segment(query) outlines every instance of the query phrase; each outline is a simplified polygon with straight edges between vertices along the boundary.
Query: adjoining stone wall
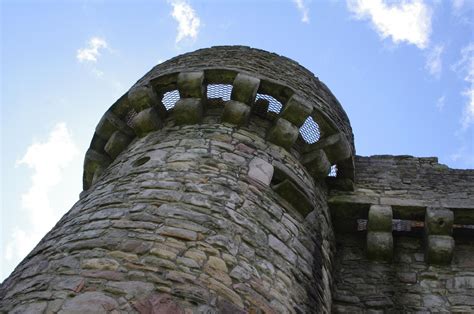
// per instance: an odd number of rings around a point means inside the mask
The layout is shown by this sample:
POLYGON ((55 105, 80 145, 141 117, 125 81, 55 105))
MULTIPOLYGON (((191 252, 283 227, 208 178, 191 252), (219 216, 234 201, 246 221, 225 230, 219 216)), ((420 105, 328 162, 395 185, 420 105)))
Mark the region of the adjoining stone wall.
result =
POLYGON ((419 158, 411 156, 381 156, 366 157, 356 156, 355 163, 357 173, 355 183, 359 189, 366 189, 379 194, 387 202, 392 198, 408 200, 417 200, 420 204, 439 203, 434 205, 457 208, 467 208, 474 207, 473 201, 474 197, 474 170, 451 169, 444 165, 438 163, 438 158, 434 157, 428 158, 419 158))
POLYGON ((81 313, 88 310, 97 313, 124 311, 144 313, 153 307, 175 313, 308 313, 331 310, 331 251, 334 247, 330 218, 327 211, 325 186, 314 182, 295 157, 284 149, 265 141, 252 131, 208 122, 200 125, 176 126, 171 119, 162 130, 134 140, 113 162, 74 206, 58 223, 0 287, 0 310, 14 313, 33 312, 81 313), (307 196, 314 210, 305 217, 294 207, 273 190, 272 173, 267 169, 291 165, 284 170, 307 196))
POLYGON ((366 232, 359 233, 337 234, 337 253, 334 263, 335 272, 334 277, 333 304, 332 309, 334 313, 468 313, 474 312, 474 262, 473 257, 474 237, 455 237, 456 243, 452 265, 443 266, 429 265, 424 259, 424 246, 422 237, 404 236, 397 236, 394 240, 394 260, 390 262, 379 262, 368 260, 365 253, 366 232))
POLYGON ((353 192, 331 189, 328 201, 336 234, 337 250, 334 263, 333 312, 338 313, 375 313, 450 312, 469 313, 474 312, 474 225, 474 170, 451 169, 438 163, 437 158, 418 158, 410 156, 355 156, 355 188, 353 192), (372 232, 376 239, 369 237, 372 232))
POLYGON ((336 226, 339 230, 355 229, 357 218, 367 218, 368 209, 371 204, 390 205, 394 211, 394 218, 416 220, 423 221, 426 207, 441 207, 451 209, 454 213, 454 224, 474 224, 474 170, 451 169, 444 165, 438 163, 437 158, 421 158, 410 156, 401 156, 382 155, 366 157, 355 156, 355 191, 341 191, 334 189, 330 192, 329 203, 336 226))

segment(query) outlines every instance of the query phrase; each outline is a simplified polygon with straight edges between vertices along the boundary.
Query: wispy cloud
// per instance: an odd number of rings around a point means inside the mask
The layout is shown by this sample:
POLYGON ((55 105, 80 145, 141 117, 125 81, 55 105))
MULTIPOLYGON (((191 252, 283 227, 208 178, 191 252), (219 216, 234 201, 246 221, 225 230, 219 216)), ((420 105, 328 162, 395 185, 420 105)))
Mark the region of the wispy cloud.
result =
POLYGON ((474 123, 474 42, 472 42, 460 50, 461 57, 458 62, 453 65, 451 69, 460 75, 462 75, 464 80, 467 84, 466 88, 460 93, 467 99, 463 111, 463 115, 461 121, 462 126, 464 131, 466 129, 474 123))
POLYGON ((98 37, 92 37, 88 42, 87 47, 78 49, 76 55, 77 60, 81 62, 97 62, 100 55, 100 50, 103 49, 107 48, 108 46, 107 42, 102 38, 98 37))
POLYGON ((442 71, 442 57, 444 50, 444 45, 439 44, 433 47, 428 53, 426 57, 425 69, 433 76, 438 79, 440 78, 442 71))
POLYGON ((28 222, 27 227, 15 227, 11 235, 11 238, 6 247, 4 254, 4 258, 8 261, 20 260, 26 256, 58 219, 58 213, 52 206, 49 198, 55 186, 61 182, 64 169, 70 164, 78 152, 78 149, 72 138, 71 134, 65 123, 58 123, 49 134, 47 141, 43 142, 36 142, 29 146, 24 156, 16 162, 17 166, 25 165, 33 170, 31 178, 31 185, 25 193, 21 195, 21 205, 26 215, 28 222))
POLYGON ((349 10, 354 13, 357 19, 366 20, 368 18, 382 39, 389 37, 396 43, 405 42, 418 46, 422 50, 428 46, 431 33, 431 25, 432 11, 430 7, 421 0, 405 1, 398 3, 387 3, 382 0, 346 0, 347 5, 349 10))
POLYGON ((437 108, 440 112, 443 111, 443 110, 445 106, 445 98, 446 98, 444 94, 443 96, 439 97, 436 103, 436 106, 437 108))
POLYGON ((171 14, 172 16, 178 23, 176 42, 177 43, 188 37, 192 39, 196 39, 198 34, 201 23, 200 19, 197 15, 195 11, 186 0, 172 0, 169 1, 173 8, 171 14))
POLYGON ((307 4, 305 0, 292 0, 295 4, 297 8, 300 12, 302 17, 301 16, 301 21, 304 23, 309 23, 309 9, 307 4))
POLYGON ((469 144, 463 143, 465 144, 461 145, 457 151, 449 156, 449 158, 453 161, 458 162, 463 165, 464 165, 465 168, 470 168, 474 167, 474 153, 472 144, 473 143, 469 144))

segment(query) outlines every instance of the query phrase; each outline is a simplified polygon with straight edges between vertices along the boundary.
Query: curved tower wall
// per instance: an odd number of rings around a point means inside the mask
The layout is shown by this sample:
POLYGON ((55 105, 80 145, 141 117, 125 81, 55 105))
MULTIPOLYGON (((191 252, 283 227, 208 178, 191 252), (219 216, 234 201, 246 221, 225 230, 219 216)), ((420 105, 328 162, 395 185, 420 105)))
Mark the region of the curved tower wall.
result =
POLYGON ((342 108, 326 87, 308 71, 289 59, 262 51, 243 47, 215 47, 177 57, 156 67, 140 80, 106 112, 96 129, 84 163, 84 189, 81 198, 16 269, 0 288, 0 308, 5 311, 22 312, 100 312, 113 311, 175 313, 306 313, 331 310, 331 263, 334 240, 326 199, 327 191, 324 181, 331 165, 338 164, 338 178, 347 184, 353 180, 353 144, 349 121, 342 108), (232 85, 230 95, 224 95, 223 85, 232 85), (221 98, 210 96, 210 84, 221 98))

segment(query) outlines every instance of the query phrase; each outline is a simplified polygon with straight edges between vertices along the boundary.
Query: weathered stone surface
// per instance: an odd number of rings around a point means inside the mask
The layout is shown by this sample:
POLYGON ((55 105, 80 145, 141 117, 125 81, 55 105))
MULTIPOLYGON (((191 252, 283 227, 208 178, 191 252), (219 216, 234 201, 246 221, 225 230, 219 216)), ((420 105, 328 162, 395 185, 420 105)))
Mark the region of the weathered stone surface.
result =
POLYGON ((233 86, 231 95, 231 99, 248 105, 252 105, 255 100, 256 95, 260 84, 260 80, 256 78, 240 73, 236 77, 233 82, 233 86))
POLYGON ((301 127, 311 113, 313 109, 310 104, 306 103, 304 99, 297 95, 293 95, 284 107, 282 112, 280 116, 293 124, 298 127, 301 127))
MULTIPOLYGON (((335 98, 317 78, 296 63, 273 54, 241 47, 222 47, 202 50, 169 60, 153 69, 111 108, 92 139, 90 149, 99 155, 96 161, 88 155, 84 169, 85 192, 79 201, 46 236, 0 288, 0 312, 37 311, 66 312, 64 304, 85 293, 97 293, 97 299, 111 298, 116 303, 103 306, 106 312, 155 311, 150 304, 159 302, 161 311, 184 313, 259 313, 368 312, 472 312, 472 241, 468 228, 455 231, 456 243, 451 264, 440 266, 425 263, 420 227, 426 206, 442 206, 453 210, 457 229, 461 223, 472 224, 473 171, 447 169, 432 158, 390 157, 353 158, 354 147, 351 127, 344 111, 335 98), (225 106, 209 105, 204 113, 202 104, 209 104, 204 89, 207 84, 238 84, 243 75, 259 79, 258 91, 285 104, 281 115, 274 112, 276 103, 268 112, 268 99, 255 102, 254 88, 246 93, 252 109, 247 124, 236 126, 220 122, 225 106), (395 231, 393 262, 368 260, 363 247, 367 244, 364 229, 371 204, 393 205, 393 217, 412 221, 398 221, 396 226, 412 227, 412 231, 395 231), (100 161, 107 153, 105 146, 116 131, 127 134, 135 116, 156 107, 165 125, 131 141, 114 163, 100 161), (337 159, 338 174, 336 179, 316 180, 310 168, 302 165, 305 156, 321 149, 330 164, 337 159), (308 104, 321 132, 320 141, 310 145, 299 139, 298 125, 306 117, 305 108, 291 103, 291 96, 308 104), (180 90, 182 100, 167 113, 155 97, 176 89, 180 90), (263 159, 275 167, 273 176, 268 172, 249 174, 253 157, 263 159), (352 228, 332 230, 342 216, 352 228), (305 201, 311 212, 303 217, 300 207, 305 201), (179 106, 182 101, 200 105, 184 109, 179 106), (339 214, 330 216, 327 199, 329 193, 330 205, 339 214), (270 143, 272 133, 283 145, 270 143), (354 187, 353 191, 343 190, 343 186, 354 187), (270 188, 256 179, 270 183, 270 188)), ((256 86, 244 81, 241 86, 256 86)), ((326 164, 320 171, 325 176, 326 164)))
POLYGON ((287 179, 282 182, 272 187, 274 191, 287 201, 299 212, 304 216, 305 216, 313 210, 311 203, 306 195, 290 180, 287 179))
POLYGON ((98 313, 107 313, 113 310, 118 310, 118 304, 115 299, 101 292, 84 292, 66 301, 59 312, 59 313, 64 314, 69 313, 73 314, 98 313))
POLYGON ((125 134, 129 136, 133 136, 134 134, 133 130, 123 121, 112 113, 107 111, 102 118, 97 126, 95 131, 102 139, 106 140, 110 138, 114 132, 118 130, 125 134))
POLYGON ((158 104, 159 101, 153 89, 149 86, 137 86, 133 88, 128 92, 128 100, 132 108, 134 108, 137 113, 143 110, 151 107, 158 104))
POLYGON ((378 231, 392 233, 392 219, 393 215, 391 206, 383 205, 371 205, 369 211, 368 218, 368 222, 367 229, 370 231, 378 231))
POLYGON ((177 101, 173 110, 173 115, 175 120, 178 125, 189 124, 195 124, 200 122, 202 118, 203 112, 202 101, 198 98, 184 98, 177 101))
POLYGON ((243 125, 247 123, 250 113, 250 106, 247 105, 241 102, 231 100, 226 102, 225 102, 223 115, 222 116, 222 121, 224 122, 231 123, 237 125, 243 125))
POLYGON ((425 260, 430 263, 437 264, 449 264, 453 258, 454 244, 455 246, 454 240, 451 236, 433 235, 429 235, 427 238, 425 257, 425 260))
POLYGON ((206 93, 204 83, 203 85, 204 79, 204 72, 200 71, 194 72, 182 72, 178 75, 178 79, 177 83, 181 98, 201 98, 205 97, 206 93))
POLYGON ((454 215, 452 211, 448 209, 439 208, 433 207, 429 207, 426 209, 425 220, 426 230, 427 234, 432 235, 452 235, 452 228, 454 219, 454 215))
POLYGON ((136 134, 140 137, 144 136, 150 132, 158 130, 162 127, 162 122, 159 116, 157 109, 154 107, 148 108, 141 111, 136 114, 131 121, 131 126, 136 134))
POLYGON ((299 129, 288 121, 279 117, 274 126, 268 131, 267 138, 269 141, 286 149, 289 150, 295 142, 298 137, 299 133, 299 129))
POLYGON ((291 263, 295 263, 297 258, 296 254, 287 246, 281 241, 272 235, 270 234, 268 238, 269 244, 270 247, 277 252, 285 259, 291 263))
POLYGON ((367 236, 367 254, 370 259, 381 260, 391 260, 393 256, 393 237, 391 232, 368 231, 367 236))
POLYGON ((254 158, 250 161, 249 166, 248 176, 254 180, 258 181, 266 185, 270 185, 270 184, 273 174, 274 169, 272 165, 266 161, 260 158, 255 157, 257 158, 254 158))
POLYGON ((104 148, 105 152, 113 159, 115 159, 128 145, 131 141, 132 139, 130 136, 126 135, 119 131, 115 131, 111 136, 107 142, 104 148))
POLYGON ((321 149, 319 150, 315 150, 305 154, 302 157, 302 162, 306 167, 312 176, 316 179, 323 179, 328 175, 330 171, 331 165, 324 151, 321 149))
POLYGON ((83 260, 81 264, 82 268, 87 269, 111 270, 117 270, 120 264, 115 260, 106 258, 91 258, 93 259, 89 259, 83 260))

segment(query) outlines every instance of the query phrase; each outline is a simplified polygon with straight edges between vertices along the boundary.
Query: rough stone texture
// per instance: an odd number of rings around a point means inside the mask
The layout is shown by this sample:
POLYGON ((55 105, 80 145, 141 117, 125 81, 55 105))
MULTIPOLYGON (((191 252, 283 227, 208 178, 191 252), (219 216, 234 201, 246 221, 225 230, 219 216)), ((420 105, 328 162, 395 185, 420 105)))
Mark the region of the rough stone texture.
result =
POLYGON ((446 312, 474 312, 473 226, 474 222, 474 171, 450 169, 437 163, 437 159, 402 156, 355 157, 352 131, 346 114, 331 92, 311 73, 293 61, 275 54, 245 47, 215 47, 186 54, 167 61, 154 68, 113 104, 98 124, 85 158, 81 198, 0 286, 0 312, 25 313, 310 313, 347 312, 351 313, 446 312), (309 115, 317 122, 321 137, 316 143, 308 144, 301 136, 299 127, 309 115), (207 84, 233 84, 232 101, 206 98, 207 84), (268 111, 269 100, 255 98, 256 93, 273 97, 282 103, 281 113, 268 111), (180 98, 174 106, 164 105, 164 93, 179 90, 180 98), (330 166, 337 163, 337 177, 325 178, 330 166), (391 262, 369 261, 367 256, 381 257, 391 262), (431 208, 443 208, 433 216, 431 208))
POLYGON ((388 205, 392 206, 394 218, 424 221, 426 207, 444 207, 454 212, 454 224, 474 224, 474 170, 451 169, 444 165, 438 163, 437 158, 420 158, 409 156, 397 156, 381 155, 368 157, 356 156, 355 161, 356 178, 354 183, 356 187, 353 192, 347 191, 332 190, 329 200, 332 214, 335 220, 335 227, 339 230, 356 230, 356 220, 359 218, 366 219, 369 205, 373 204, 388 205))
POLYGON ((424 242, 422 237, 404 236, 396 237, 394 243, 394 258, 392 262, 378 262, 368 260, 364 252, 365 234, 337 233, 337 253, 334 266, 336 270, 334 280, 333 300, 332 311, 336 313, 368 313, 372 312, 397 313, 436 313, 445 312, 472 313, 474 309, 474 263, 472 258, 474 242, 474 237, 457 237, 452 265, 440 266, 427 264, 424 259, 424 242))
MULTIPOLYGON (((174 126, 174 120, 169 120, 163 129, 136 139, 104 172, 100 179, 41 242, 2 285, 0 291, 0 308, 8 311, 19 305, 37 301, 39 292, 45 306, 57 306, 59 312, 80 311, 87 312, 116 311, 133 312, 140 308, 147 308, 158 297, 168 299, 171 305, 184 311, 202 308, 220 312, 226 309, 233 313, 263 310, 275 313, 300 311, 307 313, 316 308, 330 307, 330 280, 321 281, 321 273, 330 273, 328 256, 321 252, 326 249, 318 239, 331 239, 325 197, 325 186, 315 185, 304 169, 291 154, 244 130, 216 125, 174 126), (249 175, 249 169, 256 166, 256 162, 272 160, 294 165, 290 172, 304 184, 300 188, 308 195, 315 210, 304 218, 291 204, 284 202, 272 188, 257 181, 249 175), (251 152, 239 150, 242 145, 256 148, 251 152)), ((266 165, 263 174, 271 177, 266 165)))
MULTIPOLYGON (((270 78, 275 82, 284 82, 292 89, 304 92, 303 99, 314 108, 321 110, 345 135, 353 151, 353 139, 351 126, 344 110, 340 104, 324 83, 319 80, 314 74, 293 60, 267 51, 240 46, 219 46, 206 49, 202 49, 173 58, 158 65, 137 82, 137 86, 150 81, 161 75, 178 71, 190 71, 195 70, 221 68, 241 70, 251 73, 258 78, 270 78)), ((265 82, 261 81, 259 90, 264 93, 269 93, 274 86, 269 81, 265 82)), ((285 90, 281 90, 276 99, 286 100, 290 97, 285 90)), ((225 75, 220 74, 219 78, 226 78, 225 75)), ((232 83, 233 77, 227 82, 232 83)))
POLYGON ((222 121, 238 125, 243 125, 247 123, 249 117, 250 111, 250 107, 247 105, 241 102, 231 100, 226 102, 225 105, 223 114, 222 121))
MULTIPOLYGON (((474 228, 474 171, 451 169, 437 163, 437 158, 419 158, 408 156, 383 156, 361 157, 357 156, 355 160, 355 188, 354 192, 330 190, 329 204, 336 233, 337 245, 334 278, 332 311, 336 313, 367 313, 371 312, 400 313, 458 312, 467 313, 474 312, 474 228), (393 256, 390 262, 370 261, 369 243, 370 229, 381 229, 381 223, 371 224, 374 217, 369 208, 386 208, 388 205, 393 209, 393 218, 408 222, 411 227, 397 232, 393 224, 393 256), (367 232, 358 229, 357 219, 368 219, 367 232)), ((383 234, 392 236, 386 223, 383 234)), ((374 245, 383 245, 384 240, 377 240, 374 245)))

